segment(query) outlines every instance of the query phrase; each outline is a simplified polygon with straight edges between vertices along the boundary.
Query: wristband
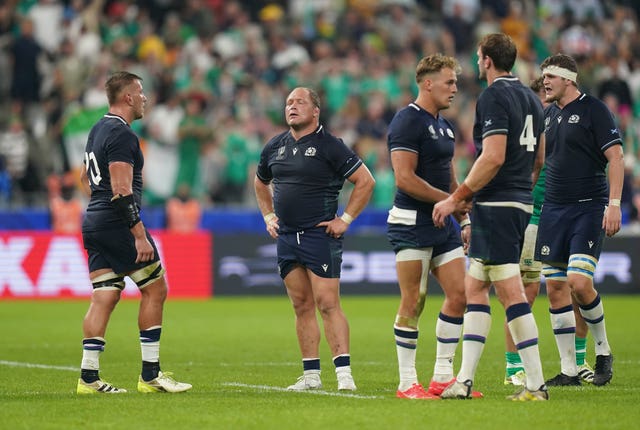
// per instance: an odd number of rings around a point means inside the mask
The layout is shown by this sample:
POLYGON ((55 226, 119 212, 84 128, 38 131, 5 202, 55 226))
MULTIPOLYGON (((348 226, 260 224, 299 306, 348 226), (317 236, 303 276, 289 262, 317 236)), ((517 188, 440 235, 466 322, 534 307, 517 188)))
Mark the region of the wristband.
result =
POLYGON ((621 199, 610 199, 609 201, 609 205, 611 206, 615 206, 619 207, 621 203, 620 200, 621 199))
POLYGON ((470 201, 473 196, 474 193, 464 182, 458 186, 452 195, 453 199, 457 201, 470 201))
POLYGON ((343 213, 340 218, 342 219, 342 221, 349 225, 353 222, 354 218, 349 214, 347 212, 343 212, 343 213))
POLYGON ((111 200, 112 205, 120 217, 128 226, 128 228, 131 228, 141 221, 138 208, 134 200, 133 194, 125 196, 121 194, 116 194, 111 200))
POLYGON ((275 213, 273 212, 269 212, 269 213, 263 216, 263 217, 265 224, 267 224, 276 217, 275 213))
POLYGON ((467 219, 463 219, 459 224, 461 230, 462 229, 466 227, 471 225, 471 222, 469 218, 465 218, 467 219))

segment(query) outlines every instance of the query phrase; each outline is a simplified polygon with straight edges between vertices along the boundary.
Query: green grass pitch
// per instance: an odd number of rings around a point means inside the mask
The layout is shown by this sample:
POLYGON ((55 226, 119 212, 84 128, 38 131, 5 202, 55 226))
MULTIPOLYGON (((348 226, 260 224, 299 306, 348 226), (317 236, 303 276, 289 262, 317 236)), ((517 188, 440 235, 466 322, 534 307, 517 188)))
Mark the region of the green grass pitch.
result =
MULTIPOLYGON (((163 370, 175 372, 176 379, 194 384, 192 391, 180 394, 140 394, 135 391, 140 361, 136 316, 137 300, 121 301, 113 316, 106 335, 107 347, 101 358, 102 378, 129 390, 128 394, 83 396, 74 394, 81 354, 81 322, 89 301, 0 301, 0 428, 9 429, 356 429, 637 429, 640 418, 640 316, 640 296, 603 296, 609 337, 615 354, 613 382, 603 387, 550 388, 550 402, 513 403, 504 398, 514 390, 504 386, 503 309, 493 301, 493 325, 476 377, 475 388, 485 393, 485 399, 458 401, 421 401, 396 399, 397 365, 392 326, 399 297, 343 296, 343 306, 350 322, 352 366, 358 389, 354 394, 338 394, 330 354, 323 336, 321 346, 324 392, 292 393, 282 390, 302 373, 294 329, 293 312, 286 297, 222 297, 204 301, 167 301, 160 354, 163 370)), ((433 367, 435 341, 433 327, 443 296, 430 296, 421 323, 421 336, 418 352, 418 370, 422 383, 428 383, 433 367)), ((546 378, 559 372, 559 360, 549 321, 547 299, 542 295, 534 307, 540 333, 540 349, 546 378)), ((588 362, 594 363, 592 339, 588 341, 588 362)), ((459 367, 461 352, 459 347, 455 367, 459 367)))

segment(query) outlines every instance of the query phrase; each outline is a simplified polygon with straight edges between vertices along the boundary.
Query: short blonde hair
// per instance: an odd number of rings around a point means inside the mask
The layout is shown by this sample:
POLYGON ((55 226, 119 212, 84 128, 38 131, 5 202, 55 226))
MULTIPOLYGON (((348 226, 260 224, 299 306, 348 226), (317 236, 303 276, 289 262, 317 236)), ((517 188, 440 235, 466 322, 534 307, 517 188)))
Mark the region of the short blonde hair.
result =
POLYGON ((419 62, 416 68, 416 82, 419 83, 424 79, 425 75, 440 71, 446 68, 452 69, 457 74, 461 73, 461 68, 458 62, 455 58, 438 53, 422 58, 419 62))
POLYGON ((105 88, 108 101, 110 105, 115 104, 117 101, 118 96, 122 90, 133 82, 137 80, 142 82, 142 78, 132 73, 125 71, 116 72, 110 76, 105 84, 105 88))

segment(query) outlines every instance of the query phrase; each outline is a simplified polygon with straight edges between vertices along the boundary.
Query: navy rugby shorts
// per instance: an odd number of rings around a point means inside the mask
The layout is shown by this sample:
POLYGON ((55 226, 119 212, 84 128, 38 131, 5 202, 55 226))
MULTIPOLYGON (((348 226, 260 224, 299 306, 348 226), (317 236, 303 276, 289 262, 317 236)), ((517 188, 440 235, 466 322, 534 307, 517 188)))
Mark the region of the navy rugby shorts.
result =
POLYGON ((445 253, 462 246, 462 242, 459 231, 450 220, 444 228, 439 229, 432 225, 419 225, 387 224, 387 237, 394 250, 396 253, 402 249, 408 249, 433 248, 433 257, 445 253))
POLYGON ((509 206, 490 206, 474 203, 471 213, 471 239, 468 253, 469 257, 482 260, 485 265, 514 264, 519 264, 524 238, 524 234, 530 218, 531 214, 520 208, 509 206))
POLYGON ((540 216, 536 246, 535 258, 540 261, 550 263, 568 263, 570 255, 585 254, 599 259, 605 234, 602 225, 605 207, 601 202, 585 202, 583 203, 558 205, 550 203, 544 203, 540 216))
POLYGON ((337 239, 330 236, 325 232, 326 227, 315 227, 300 232, 280 233, 277 241, 278 271, 283 280, 296 265, 302 265, 317 275, 324 278, 339 278, 341 273, 342 255, 342 238, 337 239))
POLYGON ((88 263, 90 272, 100 269, 110 268, 117 274, 128 273, 142 268, 159 260, 158 250, 149 232, 145 229, 147 238, 154 249, 154 260, 141 263, 135 263, 137 255, 134 238, 130 231, 127 227, 98 231, 82 231, 84 246, 88 254, 88 263))

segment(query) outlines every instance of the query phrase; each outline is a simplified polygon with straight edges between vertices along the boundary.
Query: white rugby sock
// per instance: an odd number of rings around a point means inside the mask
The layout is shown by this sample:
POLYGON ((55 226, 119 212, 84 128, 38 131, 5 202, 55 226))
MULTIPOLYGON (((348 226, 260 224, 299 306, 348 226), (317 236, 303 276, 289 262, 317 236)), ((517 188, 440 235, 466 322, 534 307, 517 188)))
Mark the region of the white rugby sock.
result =
POLYGON ((468 380, 473 381, 478 364, 483 352, 487 336, 491 326, 491 320, 490 307, 485 305, 476 305, 468 304, 467 311, 464 316, 462 352, 462 361, 460 370, 457 376, 457 380, 461 382, 468 380))
POLYGON ((399 327, 394 324, 394 329, 400 382, 398 388, 399 391, 404 391, 408 389, 414 384, 418 382, 417 373, 415 365, 417 343, 419 331, 408 327, 399 327))
POLYGON ((579 308, 580 312, 588 326, 594 340, 595 350, 596 355, 610 355, 611 351, 606 332, 606 330, 603 306, 599 294, 592 303, 579 308))
POLYGON ((440 313, 436 325, 436 337, 437 341, 436 348, 436 359, 434 367, 433 380, 437 382, 447 382, 454 378, 454 369, 453 365, 456 349, 459 343, 463 325, 463 317, 458 318, 450 317, 440 313))
POLYGON ((561 372, 568 376, 577 376, 577 370, 575 350, 575 339, 576 321, 572 306, 569 305, 559 309, 549 309, 550 313, 551 323, 555 339, 560 356, 561 366, 561 372))

